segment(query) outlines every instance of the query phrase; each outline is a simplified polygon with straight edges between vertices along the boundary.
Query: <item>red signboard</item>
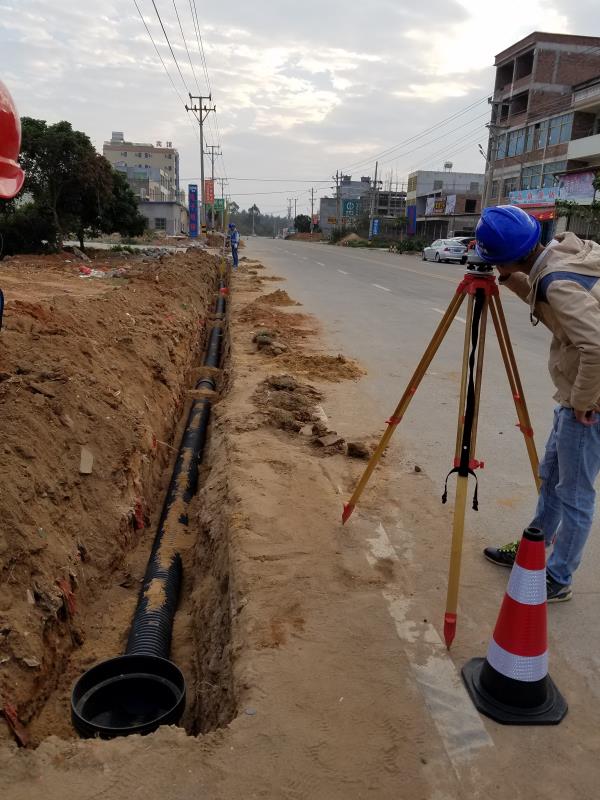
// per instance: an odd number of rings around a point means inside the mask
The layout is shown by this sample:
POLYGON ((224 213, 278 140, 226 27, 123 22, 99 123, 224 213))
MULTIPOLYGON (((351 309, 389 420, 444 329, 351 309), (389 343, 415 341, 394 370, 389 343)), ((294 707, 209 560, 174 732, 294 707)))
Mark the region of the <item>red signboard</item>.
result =
POLYGON ((206 205, 214 205, 214 180, 210 179, 205 181, 204 188, 204 201, 206 205))

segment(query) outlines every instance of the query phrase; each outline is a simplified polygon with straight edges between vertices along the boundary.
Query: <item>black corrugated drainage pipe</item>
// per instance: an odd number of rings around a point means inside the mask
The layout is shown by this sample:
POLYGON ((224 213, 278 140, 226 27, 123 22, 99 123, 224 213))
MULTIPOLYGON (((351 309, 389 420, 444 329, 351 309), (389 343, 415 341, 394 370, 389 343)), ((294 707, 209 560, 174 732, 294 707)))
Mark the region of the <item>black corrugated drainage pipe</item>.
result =
MULTIPOLYGON (((97 664, 82 675, 73 688, 71 700, 72 723, 81 737, 111 738, 135 733, 147 734, 166 724, 178 724, 185 707, 185 680, 179 668, 169 660, 172 629, 181 584, 182 568, 180 550, 188 535, 188 505, 197 490, 199 467, 202 461, 211 409, 211 398, 205 397, 193 401, 162 511, 129 636, 125 654, 97 664)), ((211 330, 204 360, 204 366, 216 367, 220 366, 223 336, 222 322, 217 322, 211 330)), ((214 377, 202 377, 194 388, 212 393, 217 388, 214 377)), ((225 315, 225 296, 220 292, 216 307, 216 315, 225 315)))

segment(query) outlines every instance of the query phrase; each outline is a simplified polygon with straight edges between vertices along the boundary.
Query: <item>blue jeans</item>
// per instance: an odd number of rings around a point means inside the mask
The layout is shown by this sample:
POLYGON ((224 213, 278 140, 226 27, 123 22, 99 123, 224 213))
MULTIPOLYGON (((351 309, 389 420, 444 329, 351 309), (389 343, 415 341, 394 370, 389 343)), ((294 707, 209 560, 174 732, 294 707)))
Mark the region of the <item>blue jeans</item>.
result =
POLYGON ((600 414, 596 425, 586 426, 577 422, 572 408, 558 407, 554 413, 554 423, 539 470, 539 475, 543 482, 534 519, 530 526, 540 528, 544 534, 546 548, 554 542, 553 551, 547 562, 547 571, 559 584, 571 585, 572 575, 579 565, 592 524, 595 507, 595 493, 594 484, 600 471, 600 414))
POLYGON ((234 269, 238 267, 238 247, 236 246, 232 246, 231 248, 233 261, 233 265, 234 269))

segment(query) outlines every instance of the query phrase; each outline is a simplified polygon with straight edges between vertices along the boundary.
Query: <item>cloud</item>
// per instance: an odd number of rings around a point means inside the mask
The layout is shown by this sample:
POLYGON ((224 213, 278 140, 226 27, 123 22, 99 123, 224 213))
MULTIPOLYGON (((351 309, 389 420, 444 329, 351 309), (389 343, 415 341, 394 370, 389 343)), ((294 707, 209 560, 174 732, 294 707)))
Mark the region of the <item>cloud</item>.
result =
MULTIPOLYGON (((377 154, 434 126, 426 137, 402 146, 380 159, 383 171, 397 170, 402 178, 413 165, 439 166, 447 155, 463 170, 480 170, 482 165, 475 140, 484 140, 485 100, 493 85, 493 55, 533 30, 587 31, 596 0, 505 1, 501 7, 487 0, 432 0, 422 4, 387 0, 348 5, 347 0, 306 0, 301 6, 260 0, 249 3, 231 0, 228 6, 205 4, 200 20, 212 92, 218 111, 218 130, 212 113, 206 122, 207 143, 221 142, 228 176, 327 178, 339 168, 370 173, 377 154), (478 100, 483 102, 453 122, 442 123, 449 116, 478 100)), ((192 71, 171 2, 156 0, 186 84, 178 74, 150 0, 137 0, 181 98, 175 93, 131 1, 103 0, 93 15, 88 7, 68 0, 0 0, 4 23, 0 31, 0 73, 13 92, 21 113, 53 121, 67 119, 90 136, 99 150, 114 128, 139 141, 174 140, 180 151, 183 175, 192 177, 199 172, 197 125, 183 109, 188 93, 207 95, 208 90, 187 1, 176 0, 194 67, 192 71)), ((279 190, 279 185, 231 181, 231 189, 245 201, 246 192, 279 190)), ((260 209, 285 206, 285 193, 261 196, 260 209)), ((303 186, 290 183, 290 193, 303 186)), ((219 175, 226 169, 219 161, 219 175)))

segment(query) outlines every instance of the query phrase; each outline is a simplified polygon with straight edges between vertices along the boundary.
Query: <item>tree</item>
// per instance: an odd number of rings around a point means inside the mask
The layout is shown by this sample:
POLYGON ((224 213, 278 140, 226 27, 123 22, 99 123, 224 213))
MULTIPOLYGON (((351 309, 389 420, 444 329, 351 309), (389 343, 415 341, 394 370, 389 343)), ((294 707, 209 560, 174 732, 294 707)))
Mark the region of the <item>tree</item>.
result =
POLYGON ((117 232, 124 236, 139 236, 143 234, 147 224, 146 218, 138 211, 136 197, 124 176, 120 173, 113 170, 112 192, 109 201, 103 210, 101 221, 101 230, 107 233, 117 232))
MULTIPOLYGON (((64 121, 49 126, 45 121, 24 117, 22 121, 22 147, 20 161, 26 173, 24 191, 32 194, 34 206, 40 217, 50 222, 46 237, 52 246, 58 247, 64 235, 72 232, 76 234, 83 250, 85 236, 95 236, 102 232, 107 233, 118 232, 124 235, 140 235, 145 230, 145 218, 138 212, 136 199, 123 176, 115 171, 105 158, 97 154, 88 136, 80 131, 74 131, 69 123, 64 121)), ((30 244, 35 250, 36 243, 30 244)))
POLYGON ((82 182, 85 178, 85 167, 96 154, 90 139, 82 132, 74 131, 69 123, 64 121, 48 126, 45 121, 25 117, 21 119, 22 129, 22 141, 20 162, 26 173, 24 191, 32 194, 36 206, 41 209, 48 209, 53 220, 54 227, 52 244, 57 246, 63 232, 67 232, 72 218, 72 214, 82 182))
POLYGON ((297 215, 294 221, 294 227, 297 232, 304 233, 309 233, 311 228, 311 218, 307 215, 301 214, 297 215))

